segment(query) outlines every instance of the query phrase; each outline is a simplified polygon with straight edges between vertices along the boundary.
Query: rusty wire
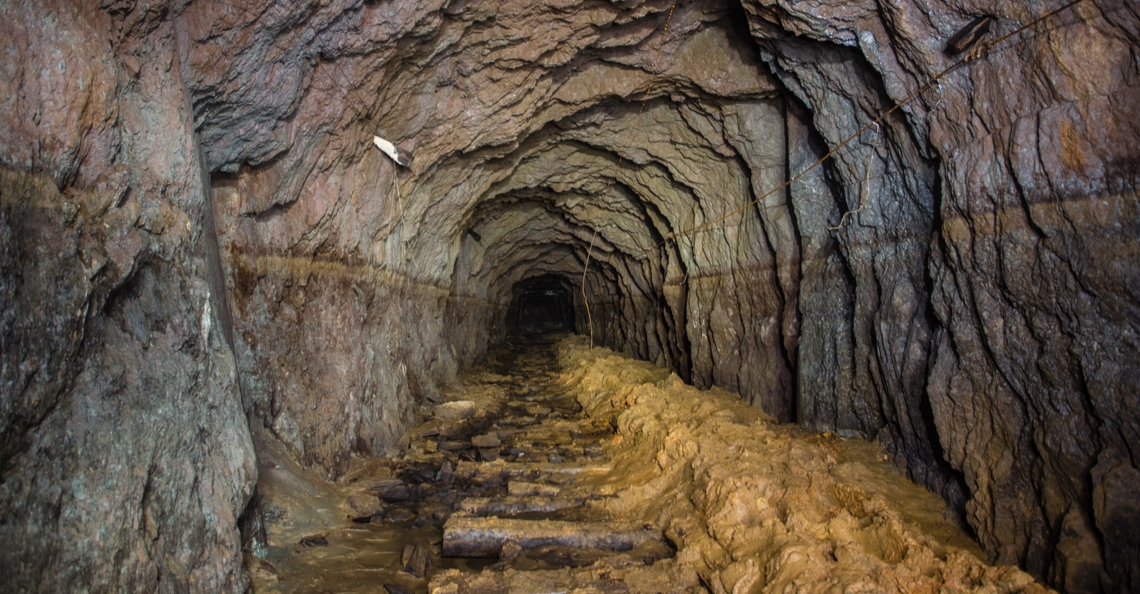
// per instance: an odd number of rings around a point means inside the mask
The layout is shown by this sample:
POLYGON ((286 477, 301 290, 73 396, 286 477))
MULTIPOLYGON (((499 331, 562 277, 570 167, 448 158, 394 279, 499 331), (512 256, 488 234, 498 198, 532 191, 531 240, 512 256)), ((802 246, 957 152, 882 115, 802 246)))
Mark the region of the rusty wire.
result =
MULTIPOLYGON (((586 278, 593 246, 599 230, 599 228, 595 227, 587 253, 582 274, 581 289, 588 320, 589 331, 590 335, 590 347, 592 350, 594 343, 594 334, 588 296, 586 292, 586 278)), ((677 0, 675 0, 671 6, 662 30, 663 34, 667 34, 669 26, 677 4, 677 0)), ((653 81, 651 78, 650 83, 642 102, 639 115, 644 111, 647 102, 651 95, 653 87, 653 81)), ((652 65, 651 69, 656 71, 657 59, 655 59, 652 65)), ((619 155, 619 167, 622 163, 623 156, 619 155)), ((661 46, 658 47, 657 57, 660 57, 661 46)), ((667 41, 663 39, 662 46, 667 41)))
MULTIPOLYGON (((934 75, 924 84, 895 104, 873 120, 842 141, 818 160, 780 185, 741 207, 721 217, 684 230, 672 232, 663 240, 644 252, 655 250, 682 236, 693 234, 725 221, 744 212, 774 194, 788 187, 803 176, 812 171, 864 133, 878 125, 901 107, 932 87, 940 84, 940 80, 963 65, 981 56, 990 50, 1022 32, 1031 28, 1084 1, 1085 0, 1071 0, 1071 1, 990 42, 981 44, 972 49, 950 66, 934 75)), ((842 222, 837 227, 828 229, 836 230, 843 226, 842 222)))
POLYGON ((594 334, 592 322, 592 317, 589 304, 589 301, 586 290, 586 277, 594 243, 599 229, 595 227, 586 257, 583 272, 581 284, 581 289, 587 315, 590 338, 590 347, 592 350, 594 343, 594 334))

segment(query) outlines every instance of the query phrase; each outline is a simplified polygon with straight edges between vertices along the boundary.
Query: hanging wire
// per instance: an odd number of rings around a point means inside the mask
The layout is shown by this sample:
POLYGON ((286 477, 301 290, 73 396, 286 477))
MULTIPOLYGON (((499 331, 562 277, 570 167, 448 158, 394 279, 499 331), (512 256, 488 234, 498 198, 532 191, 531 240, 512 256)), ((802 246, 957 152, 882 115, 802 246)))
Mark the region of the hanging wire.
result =
MULTIPOLYGON (((599 229, 595 226, 588 250, 583 270, 581 286, 582 294, 586 312, 590 338, 590 349, 594 347, 594 330, 591 311, 586 289, 586 278, 594 245, 599 229)), ((644 96, 638 113, 639 117, 644 111, 647 103, 652 94, 654 81, 651 77, 650 83, 644 96)), ((674 0, 671 6, 662 30, 663 35, 668 33, 668 29, 678 1, 674 0)), ((657 62, 660 56, 661 46, 658 46, 657 56, 651 66, 651 72, 656 73, 657 62)), ((619 166, 623 163, 624 157, 619 154, 619 166)), ((666 41, 663 37, 661 45, 665 45, 666 41)))
POLYGON ((582 293, 588 320, 590 339, 590 348, 592 349, 594 345, 594 334, 591 311, 589 305, 589 301, 586 290, 586 277, 592 253, 592 249, 599 229, 595 228, 591 239, 584 266, 581 284, 582 293))
POLYGON ((834 226, 828 225, 827 229, 831 231, 836 231, 842 228, 846 223, 849 216, 855 215, 864 210, 868 202, 869 192, 869 175, 871 164, 871 159, 869 154, 865 161, 865 173, 860 194, 860 202, 858 208, 846 212, 842 215, 838 224, 834 226))
POLYGON ((842 141, 814 163, 785 182, 739 208, 719 218, 683 230, 672 232, 662 241, 645 251, 646 254, 663 246, 669 241, 679 236, 693 234, 723 222, 746 211, 776 193, 786 188, 796 181, 822 164, 865 132, 878 125, 902 106, 932 87, 940 84, 940 80, 963 65, 983 55, 993 48, 1024 31, 1031 28, 1084 1, 1085 0, 1073 0, 1041 16, 1005 35, 991 42, 980 44, 944 70, 932 76, 928 81, 870 122, 842 141))
MULTIPOLYGON (((654 60, 651 66, 651 71, 655 74, 658 60, 660 57, 661 48, 666 42, 663 35, 667 34, 670 22, 678 1, 675 0, 671 6, 662 30, 663 34, 661 45, 658 46, 657 56, 654 60)), ((640 116, 644 111, 647 103, 652 94, 653 87, 655 82, 652 77, 640 107, 638 114, 640 116)), ((619 166, 623 163, 624 159, 623 155, 619 154, 619 166)))

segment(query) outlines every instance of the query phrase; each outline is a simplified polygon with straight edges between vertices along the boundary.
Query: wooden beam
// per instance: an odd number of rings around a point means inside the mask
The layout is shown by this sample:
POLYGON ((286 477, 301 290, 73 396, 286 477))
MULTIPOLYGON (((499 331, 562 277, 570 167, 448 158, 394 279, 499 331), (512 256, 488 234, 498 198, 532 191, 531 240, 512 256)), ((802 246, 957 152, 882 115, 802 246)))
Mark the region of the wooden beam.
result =
POLYGON ((515 542, 525 550, 551 545, 619 551, 630 550, 649 540, 654 540, 665 543, 661 531, 630 524, 591 523, 542 520, 537 521, 494 518, 468 517, 454 515, 444 524, 443 547, 443 557, 498 557, 504 543, 515 542))

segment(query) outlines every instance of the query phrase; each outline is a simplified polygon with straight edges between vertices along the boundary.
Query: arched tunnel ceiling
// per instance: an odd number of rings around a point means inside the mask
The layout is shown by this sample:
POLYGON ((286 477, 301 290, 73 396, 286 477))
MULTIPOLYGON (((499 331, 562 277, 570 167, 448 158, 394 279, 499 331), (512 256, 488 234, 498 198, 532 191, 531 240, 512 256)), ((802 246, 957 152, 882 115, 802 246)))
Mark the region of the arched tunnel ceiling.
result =
MULTIPOLYGON (((652 91, 644 77, 641 103, 630 101, 631 90, 619 88, 626 74, 600 61, 578 63, 579 70, 535 110, 540 115, 508 145, 460 153, 433 163, 421 181, 414 163, 411 174, 402 178, 422 192, 420 201, 408 204, 410 218, 433 221, 433 225, 415 226, 425 237, 407 237, 418 256, 434 262, 456 256, 439 250, 473 224, 488 231, 488 241, 499 236, 490 226, 506 223, 544 237, 547 225, 531 225, 516 212, 489 218, 486 209, 501 196, 527 194, 531 200, 550 200, 574 224, 589 231, 597 229, 602 243, 621 248, 621 254, 634 259, 656 259, 656 245, 671 233, 748 203, 747 173, 742 171, 735 151, 724 141, 722 119, 735 116, 738 103, 754 103, 774 94, 776 86, 752 60, 722 65, 738 84, 724 97, 707 91, 717 86, 701 79, 718 70, 689 56, 664 72, 652 91), (589 88, 589 96, 577 87, 589 88)), ((723 59, 722 49, 733 45, 724 19, 702 27, 682 49, 688 53, 706 52, 723 59)), ((525 237, 511 236, 506 256, 528 257, 512 247, 528 243, 525 237)), ((497 278, 478 279, 492 286, 503 284, 497 278)), ((464 127, 478 129, 482 123, 472 119, 464 127)))
MULTIPOLYGON (((256 284, 237 299, 293 319, 292 310, 275 305, 313 276, 311 262, 353 263, 337 279, 381 278, 411 287, 399 311, 424 339, 419 347, 388 337, 382 347, 448 376, 446 361, 471 362, 498 331, 515 283, 547 274, 559 275, 592 302, 599 341, 672 368, 694 384, 732 389, 778 418, 878 438, 920 479, 962 509, 969 492, 982 493, 958 472, 1000 484, 955 436, 952 409, 938 409, 952 385, 939 373, 972 378, 949 353, 976 352, 955 320, 971 319, 961 261, 941 259, 965 248, 958 222, 972 217, 972 196, 1006 193, 976 179, 1009 179, 1012 195, 1044 187, 1037 172, 977 172, 960 163, 991 163, 989 155, 1052 152, 997 140, 990 154, 970 152, 994 138, 976 131, 1017 128, 1004 113, 1033 113, 1051 104, 1045 87, 1013 96, 976 90, 1002 87, 1021 66, 999 65, 976 78, 949 79, 844 147, 827 165, 772 193, 947 64, 941 43, 969 18, 951 7, 725 2, 609 3, 362 3, 341 14, 321 8, 307 15, 237 15, 234 22, 274 22, 273 43, 253 43, 253 31, 225 23, 215 39, 204 25, 188 33, 197 41, 189 85, 208 169, 241 172, 218 196, 224 248, 256 284), (399 169, 369 145, 376 133, 416 153, 410 169, 399 169), (438 306, 421 287, 438 287, 438 306), (289 272, 263 255, 284 258, 289 272), (440 360, 436 342, 450 345, 440 360)), ((321 320, 313 332, 359 317, 372 337, 404 332, 357 304, 344 315, 296 313, 321 320)), ((311 432, 332 433, 302 408, 300 399, 272 417, 278 436, 291 436, 290 421, 311 432)), ((982 501, 983 517, 1030 517, 1045 504, 1008 507, 982 501)), ((990 550, 1032 550, 1030 540, 981 530, 990 550)), ((331 456, 296 438, 282 437, 312 460, 335 467, 331 456)), ((203 3, 188 9, 188 22, 211 22, 203 3)), ((266 325, 252 322, 238 334, 262 335, 266 325)), ((1064 79, 1074 69, 1034 65, 1064 79)), ((278 361, 280 355, 253 351, 254 361, 278 361)), ((421 390, 394 380, 397 393, 421 390)), ((1027 18, 1001 9, 1010 24, 1027 18)), ((973 360, 968 369, 990 368, 991 363, 973 360)), ((331 433, 313 443, 345 441, 331 433)), ((356 383, 335 379, 347 391, 356 383)))
POLYGON ((1075 590, 1140 591, 1135 492, 1140 489, 1137 265, 1140 77, 1135 76, 1140 17, 1133 1, 1017 2, 718 0, 356 0, 79 2, 0 2, 0 39, 9 55, 0 68, 0 199, 0 388, 1 526, 16 533, 10 553, 41 569, 13 577, 17 590, 122 590, 130 571, 89 560, 110 558, 178 580, 190 574, 214 592, 239 584, 240 566, 235 530, 256 474, 251 430, 332 478, 344 472, 353 456, 390 453, 443 386, 506 331, 505 312, 517 283, 554 274, 589 306, 597 342, 670 368, 692 384, 728 389, 782 421, 877 440, 911 477, 943 495, 991 555, 1075 590), (983 13, 993 22, 977 53, 948 53, 946 41, 983 13), (399 168, 371 144, 376 133, 415 153, 411 168, 399 168), (124 526, 92 553, 83 537, 108 523, 124 526), (140 540, 138 518, 187 539, 140 540), (63 500, 76 508, 73 532, 52 533, 63 500), (179 566, 184 541, 203 553, 198 567, 179 566))
MULTIPOLYGON (((666 285, 748 269, 772 270, 772 242, 795 240, 787 220, 764 228, 751 201, 781 184, 787 173, 782 89, 760 61, 738 5, 726 3, 621 7, 610 4, 589 4, 566 11, 540 5, 491 15, 468 7, 446 11, 430 36, 409 35, 407 46, 425 53, 413 60, 395 50, 408 67, 395 72, 374 62, 372 54, 324 52, 302 79, 293 111, 275 133, 293 138, 292 146, 263 164, 256 155, 242 155, 234 134, 219 143, 204 142, 208 161, 221 170, 246 161, 234 194, 241 217, 224 234, 232 254, 285 253, 339 261, 354 260, 504 308, 515 282, 536 274, 557 273, 580 283, 588 252, 592 260, 584 297, 605 307, 606 341, 668 365, 704 385, 725 378, 737 390, 755 383, 707 356, 695 375, 681 344, 683 310, 724 307, 726 315, 736 316, 733 294, 711 286, 700 296, 660 303, 666 285), (510 18, 526 23, 552 21, 552 33, 516 39, 496 29, 495 21, 510 18), (409 168, 398 168, 369 144, 375 132, 416 154, 409 168), (357 71, 341 95, 320 83, 322 70, 357 71), (661 306, 677 310, 659 320, 661 306)), ((779 323, 759 339, 773 349, 768 373, 787 374, 779 323)), ((764 396, 779 417, 787 419, 790 383, 783 381, 764 396)), ((787 305, 781 296, 761 289, 745 309, 778 312, 787 305)), ((367 4, 356 17, 361 26, 380 15, 367 4)), ((738 347, 708 343, 707 352, 738 347)), ((209 139, 211 124, 205 121, 203 139, 209 139)), ((772 212, 787 212, 781 200, 772 212)))
MULTIPOLYGON (((217 142, 209 142, 215 118, 222 127, 228 118, 210 113, 208 93, 198 101, 208 162, 220 170, 250 162, 268 187, 247 194, 272 195, 268 203, 241 205, 242 212, 254 214, 280 209, 263 237, 290 249, 329 240, 341 243, 340 249, 368 250, 367 241, 383 242, 395 226, 394 208, 346 221, 337 219, 349 213, 315 212, 304 203, 313 194, 349 193, 359 201, 400 202, 399 222, 425 236, 402 236, 422 269, 445 276, 467 218, 478 218, 479 204, 508 189, 590 183, 601 176, 620 179, 644 201, 654 200, 675 229, 695 219, 669 192, 704 192, 704 209, 718 209, 716 187, 735 152, 724 142, 721 119, 734 116, 734 104, 775 95, 777 86, 761 66, 742 31, 740 10, 726 3, 698 8, 682 6, 670 19, 670 32, 661 32, 667 8, 639 6, 628 12, 604 3, 565 12, 538 5, 514 17, 550 33, 517 39, 493 26, 497 16, 469 8, 444 14, 427 60, 407 60, 437 81, 431 97, 405 67, 394 73, 374 62, 376 54, 321 47, 309 72, 301 76, 290 116, 274 122, 274 136, 292 138, 292 146, 262 165, 265 138, 248 141, 258 148, 242 150, 242 136, 229 127, 217 142), (416 157, 409 172, 402 172, 397 190, 391 180, 391 165, 368 144, 374 132, 401 143, 412 138, 416 157), (549 160, 573 158, 559 170, 580 180, 559 180, 549 160), (322 70, 336 71, 338 86, 323 86, 322 70), (681 117, 690 131, 684 138, 677 137, 681 117), (575 167, 590 167, 594 174, 588 179, 575 167), (568 158, 566 143, 582 146, 568 158), (536 174, 552 178, 541 183, 536 174)), ((383 19, 383 7, 363 6, 354 26, 367 29, 369 19, 383 19)), ((407 45, 423 50, 426 42, 413 34, 407 45)), ((227 106, 241 103, 227 95, 227 106)), ((745 202, 747 195, 730 197, 745 202)))
MULTIPOLYGON (((243 28, 220 27, 234 38, 193 30, 196 64, 217 60, 219 51, 258 47, 262 53, 241 51, 225 70, 195 66, 189 83, 208 168, 242 171, 231 198, 241 204, 221 209, 226 249, 262 278, 265 306, 296 289, 272 289, 273 266, 258 266, 250 254, 290 255, 305 261, 364 262, 382 278, 437 288, 447 295, 443 323, 455 331, 438 330, 428 298, 404 305, 419 332, 434 336, 406 356, 430 367, 438 360, 430 345, 444 341, 459 362, 481 353, 484 338, 502 330, 502 312, 517 281, 555 273, 579 289, 588 252, 591 264, 584 280, 600 341, 670 367, 698 385, 732 389, 780 419, 880 438, 911 472, 962 508, 967 494, 1001 482, 954 436, 960 422, 938 405, 950 390, 944 377, 989 377, 989 372, 961 371, 950 352, 976 352, 955 320, 971 319, 969 300, 957 284, 974 275, 941 256, 975 244, 948 238, 973 196, 1006 192, 984 190, 972 179, 1017 179, 1009 193, 1037 192, 1039 173, 982 174, 962 164, 991 162, 975 130, 1011 130, 1006 113, 1031 113, 1048 107, 1052 92, 1032 82, 1020 98, 979 89, 1000 88, 1025 66, 1013 58, 976 78, 947 80, 837 153, 828 166, 770 193, 913 90, 948 60, 941 42, 971 17, 956 9, 866 3, 362 3, 347 13, 280 15, 272 44, 242 43, 243 28), (410 170, 397 170, 368 141, 376 133, 414 152, 410 170)), ((1047 505, 979 503, 983 518, 1028 518, 1047 505)), ((1033 550, 1030 540, 981 530, 989 550, 1033 550)), ((991 154, 1051 153, 1052 148, 1012 149, 997 140, 991 154)), ((1027 65, 1064 80, 1077 70, 1027 65)), ((1026 23, 1025 15, 992 9, 1009 23, 1026 23)), ((1058 467, 1075 468, 1071 457, 1046 454, 1058 467)), ((992 364, 972 359, 971 371, 992 364)))

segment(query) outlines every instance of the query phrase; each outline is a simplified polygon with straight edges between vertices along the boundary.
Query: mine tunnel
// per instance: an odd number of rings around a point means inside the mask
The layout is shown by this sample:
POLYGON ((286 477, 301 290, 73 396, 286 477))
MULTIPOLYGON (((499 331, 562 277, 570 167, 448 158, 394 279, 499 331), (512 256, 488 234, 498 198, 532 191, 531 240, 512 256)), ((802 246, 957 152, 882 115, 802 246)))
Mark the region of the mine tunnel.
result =
POLYGON ((542 275, 517 282, 512 291, 513 298, 507 311, 508 333, 540 334, 559 332, 574 332, 576 328, 576 315, 572 298, 573 285, 564 278, 552 275, 542 275))
POLYGON ((16 592, 937 592, 1140 592, 1140 263, 1138 9, 1132 0, 949 3, 752 0, 213 0, 83 3, 1 2, 0 107, 0 590, 16 592))

